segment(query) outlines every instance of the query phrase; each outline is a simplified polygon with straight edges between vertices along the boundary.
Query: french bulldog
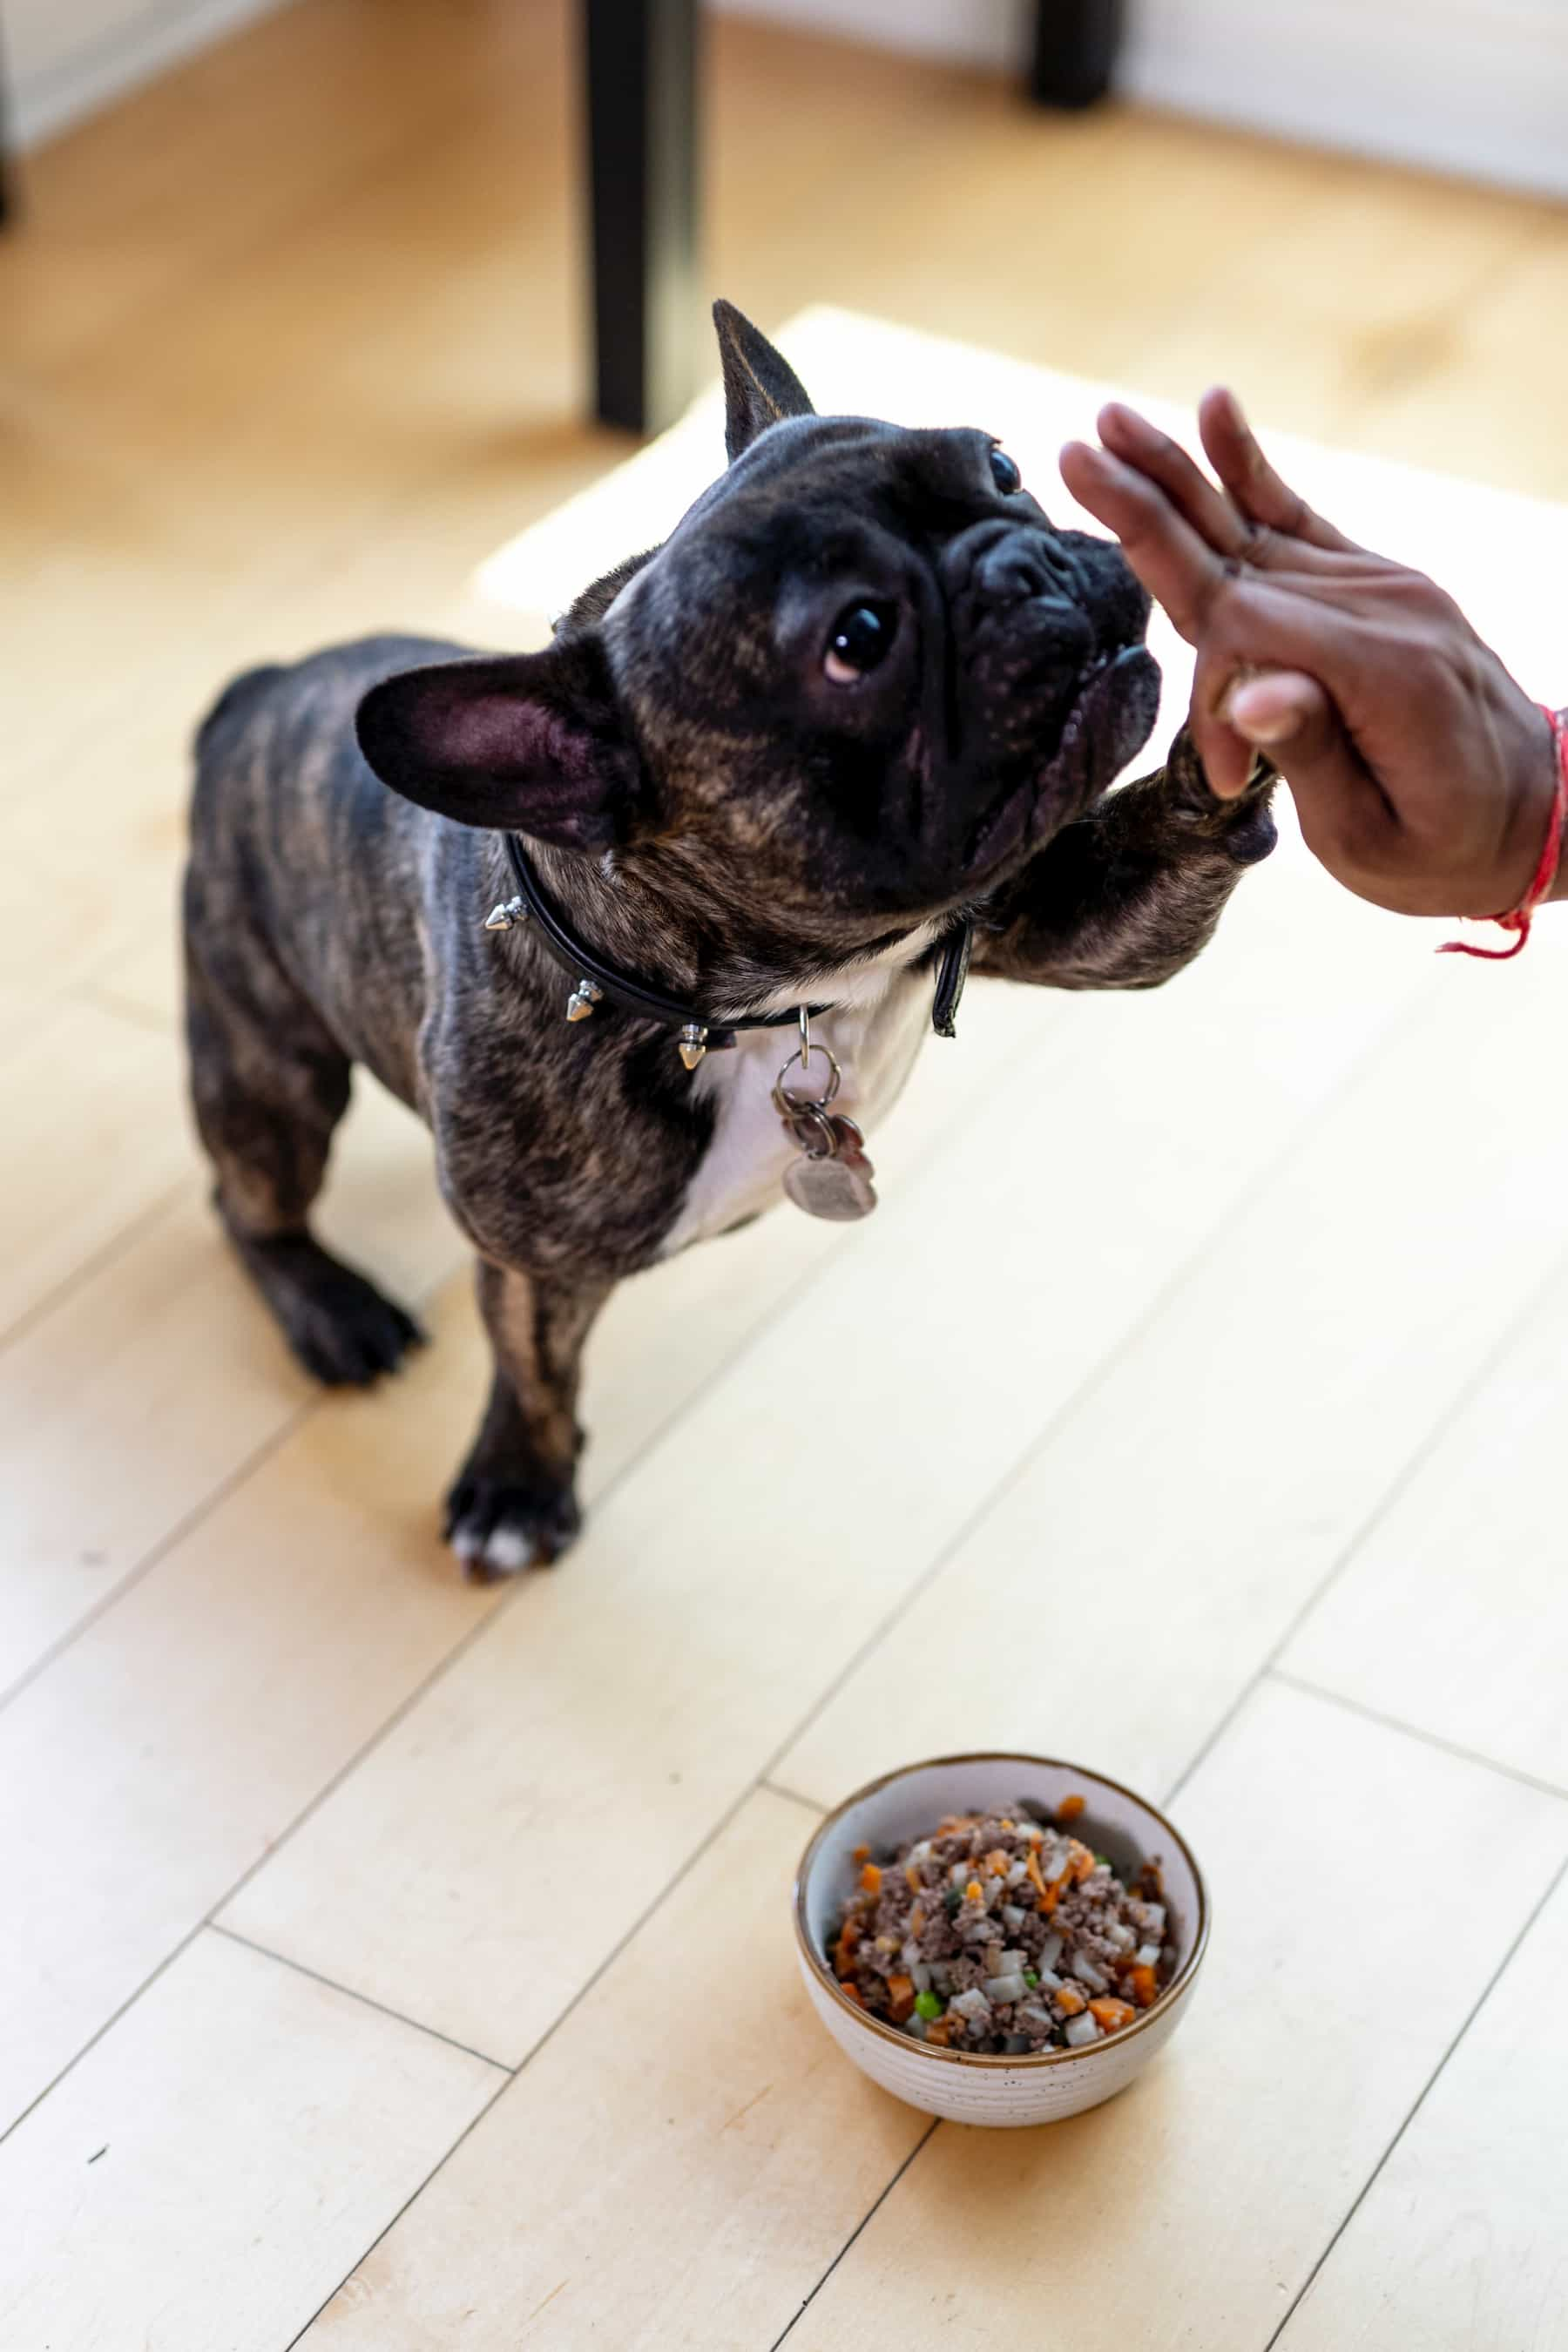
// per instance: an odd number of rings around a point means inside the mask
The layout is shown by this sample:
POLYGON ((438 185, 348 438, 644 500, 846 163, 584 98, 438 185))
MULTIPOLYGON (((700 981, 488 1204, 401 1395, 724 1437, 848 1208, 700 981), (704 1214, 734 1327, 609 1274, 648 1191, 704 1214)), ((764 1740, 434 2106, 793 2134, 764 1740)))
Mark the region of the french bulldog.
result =
POLYGON ((442 1193, 473 1248, 494 1373, 479 1432, 446 1500, 446 1536, 471 1574, 491 1578, 555 1559, 575 1535, 579 1368, 592 1323, 617 1282, 781 1202, 791 1170, 825 1161, 856 1214, 874 1198, 864 1142, 909 1076, 941 982, 951 1010, 955 941, 971 942, 975 971, 1055 989, 1151 988, 1180 971, 1208 940, 1239 874, 1274 845, 1267 771, 1237 803, 1214 798, 1184 731, 1157 772, 1110 790, 1155 723, 1159 672, 1144 644, 1149 604, 1114 545, 1052 524, 992 435, 817 415, 787 362, 733 309, 718 305, 729 466, 657 550, 637 555, 580 594, 542 651, 479 655, 441 640, 376 636, 236 678, 201 725, 184 908, 191 1089, 223 1225, 301 1364, 324 1383, 369 1383, 420 1338, 413 1318, 314 1239, 308 1222, 359 1064, 428 1122, 442 1193), (810 1040, 783 1026, 813 1007, 810 1040))

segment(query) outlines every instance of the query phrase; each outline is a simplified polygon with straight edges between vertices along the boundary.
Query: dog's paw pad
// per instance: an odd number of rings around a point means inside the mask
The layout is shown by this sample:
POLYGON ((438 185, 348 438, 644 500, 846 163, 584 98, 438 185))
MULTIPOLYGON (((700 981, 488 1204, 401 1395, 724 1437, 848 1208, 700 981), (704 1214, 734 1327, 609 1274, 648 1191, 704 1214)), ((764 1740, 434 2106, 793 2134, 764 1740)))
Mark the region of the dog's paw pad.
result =
POLYGON ((398 1368, 410 1349, 423 1343, 425 1335, 414 1319, 365 1279, 348 1269, 338 1269, 289 1304, 287 1319, 289 1335, 297 1357, 310 1375, 328 1386, 367 1386, 398 1368))
POLYGON ((461 1478, 448 1498, 445 1536, 471 1581, 490 1582, 522 1573, 534 1566, 549 1566, 568 1549, 581 1524, 574 1498, 569 1494, 541 1496, 538 1491, 481 1478, 461 1478))

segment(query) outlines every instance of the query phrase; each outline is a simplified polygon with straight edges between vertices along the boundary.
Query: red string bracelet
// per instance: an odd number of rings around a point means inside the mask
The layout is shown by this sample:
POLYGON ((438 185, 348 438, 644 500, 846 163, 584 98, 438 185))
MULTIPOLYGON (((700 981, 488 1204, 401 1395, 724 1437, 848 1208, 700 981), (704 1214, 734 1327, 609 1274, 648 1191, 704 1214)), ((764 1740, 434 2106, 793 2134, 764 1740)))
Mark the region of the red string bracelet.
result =
POLYGON ((1528 891, 1517 908, 1491 919, 1501 928, 1518 934, 1510 946, 1492 950, 1458 940, 1443 944, 1436 952, 1463 954, 1479 960, 1509 961, 1521 953, 1528 941, 1534 915, 1552 889, 1559 870, 1568 817, 1568 717, 1541 705, 1552 729, 1558 772, 1552 809, 1542 853, 1528 891))

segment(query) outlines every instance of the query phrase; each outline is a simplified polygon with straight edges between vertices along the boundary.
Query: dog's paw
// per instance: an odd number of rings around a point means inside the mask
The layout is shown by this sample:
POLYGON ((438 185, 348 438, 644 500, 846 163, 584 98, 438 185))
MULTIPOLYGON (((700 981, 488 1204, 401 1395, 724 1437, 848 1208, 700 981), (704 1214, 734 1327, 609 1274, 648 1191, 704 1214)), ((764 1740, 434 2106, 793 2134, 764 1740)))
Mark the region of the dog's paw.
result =
POLYGON ((574 1493, 479 1473, 463 1473, 447 1497, 444 1535, 472 1581, 489 1582, 553 1562, 568 1549, 580 1530, 580 1514, 574 1493))
POLYGON ((413 1318, 364 1277, 340 1266, 292 1302, 285 1328, 295 1354, 308 1372, 327 1386, 366 1386, 397 1370, 409 1349, 424 1342, 424 1335, 413 1318))
POLYGON ((1269 856, 1279 842, 1278 827, 1269 806, 1268 795, 1273 781, 1262 793, 1250 786, 1247 793, 1235 807, 1235 815, 1221 835, 1222 845, 1227 856, 1236 864, 1245 867, 1260 862, 1269 856))
POLYGON ((1165 819, 1179 845, 1210 854, 1217 848, 1235 864, 1244 867, 1262 861, 1276 846, 1279 833, 1269 805, 1279 779, 1278 772, 1263 755, 1258 754, 1245 792, 1235 799, 1221 799, 1213 793, 1189 729, 1184 727, 1173 744, 1164 774, 1165 819))
POLYGON ((271 1309, 296 1359, 309 1374, 327 1386, 367 1386, 397 1369, 409 1349, 424 1343, 425 1335, 412 1317, 380 1292, 368 1278, 331 1255, 307 1234, 258 1239, 236 1235, 239 1253, 271 1309))

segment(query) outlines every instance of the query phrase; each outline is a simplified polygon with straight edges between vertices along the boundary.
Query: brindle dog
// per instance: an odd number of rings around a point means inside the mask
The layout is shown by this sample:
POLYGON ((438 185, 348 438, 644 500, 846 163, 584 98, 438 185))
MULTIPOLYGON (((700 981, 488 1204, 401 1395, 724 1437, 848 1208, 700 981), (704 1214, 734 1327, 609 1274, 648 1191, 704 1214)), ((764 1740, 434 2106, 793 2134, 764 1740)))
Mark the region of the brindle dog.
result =
POLYGON ((512 894, 504 836, 521 835, 549 902, 603 962, 725 1021, 813 1001, 844 1075, 839 1104, 872 1133, 926 1032, 941 944, 961 916, 974 917, 976 971, 1056 988, 1148 988, 1177 972, 1207 941, 1241 869, 1273 846, 1268 776, 1232 804, 1214 798, 1184 734, 1162 770, 1116 793, 1107 789, 1153 726, 1159 674, 1143 644, 1148 604, 1113 545, 1053 527, 988 434, 818 416, 787 363, 737 312, 719 305, 730 466, 663 543, 584 592, 542 652, 477 657, 441 641, 377 637, 237 678, 202 726, 184 905, 192 1089, 226 1229, 302 1364, 326 1383, 364 1383, 393 1369, 418 1334, 411 1318, 313 1239, 308 1222, 357 1062, 429 1122, 443 1194, 478 1254, 479 1298, 495 1355, 489 1406, 447 1502, 446 1534, 474 1574, 508 1573, 556 1556, 574 1535, 579 1361, 593 1319, 617 1281, 772 1204, 797 1150, 769 1100, 792 1036, 753 1030, 689 1074, 668 1028, 603 1003, 587 1020, 563 1018, 567 982, 529 924, 487 933, 486 910, 512 894))

